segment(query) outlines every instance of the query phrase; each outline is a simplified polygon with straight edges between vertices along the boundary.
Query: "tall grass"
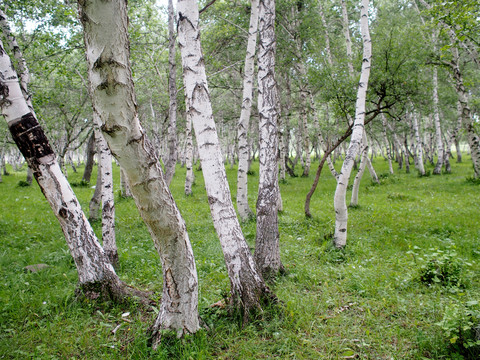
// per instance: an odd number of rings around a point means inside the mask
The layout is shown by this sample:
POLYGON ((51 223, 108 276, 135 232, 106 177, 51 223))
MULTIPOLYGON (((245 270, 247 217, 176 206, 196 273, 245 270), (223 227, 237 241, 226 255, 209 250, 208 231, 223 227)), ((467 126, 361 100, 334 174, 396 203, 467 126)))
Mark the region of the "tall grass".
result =
MULTIPOLYGON (((29 359, 145 359, 348 359, 423 359, 470 358, 458 345, 462 339, 450 337, 440 324, 453 305, 473 304, 480 299, 479 267, 480 247, 480 186, 466 180, 471 174, 471 163, 453 164, 453 175, 422 177, 397 171, 395 175, 387 175, 387 166, 383 159, 374 159, 374 167, 383 175, 381 185, 373 185, 366 173, 362 182, 358 207, 349 209, 348 245, 344 251, 335 250, 330 244, 334 225, 333 195, 336 181, 325 171, 311 203, 312 219, 305 218, 303 211, 304 199, 314 178, 290 178, 280 185, 285 210, 279 215, 282 260, 288 272, 270 285, 281 301, 279 308, 266 310, 263 318, 243 328, 222 309, 209 307, 229 293, 229 283, 220 246, 211 221, 202 175, 197 171, 192 197, 183 196, 184 169, 178 167, 171 188, 179 208, 186 221, 196 259, 200 289, 199 305, 204 327, 198 334, 181 339, 166 335, 159 350, 153 353, 147 345, 147 329, 155 317, 155 312, 141 312, 133 304, 121 305, 77 301, 74 296, 77 274, 59 226, 37 185, 22 187, 17 184, 25 178, 27 172, 10 172, 0 185, 0 358, 29 359), (461 287, 421 282, 421 269, 437 252, 453 250, 456 262, 461 264, 461 287), (24 272, 25 265, 44 263, 50 267, 37 273, 24 272)), ((119 276, 129 284, 161 294, 162 280, 161 265, 148 233, 132 200, 122 198, 116 194, 116 231, 120 259, 119 276)), ((249 177, 249 203, 254 210, 258 185, 258 164, 254 163, 254 172, 249 177)), ((78 186, 73 188, 85 210, 94 191, 90 186, 78 186)), ((253 250, 255 239, 255 221, 242 224, 245 236, 253 250)), ((227 169, 233 198, 235 194, 236 170, 227 169)), ((80 183, 81 173, 69 173, 69 181, 80 183)), ((114 166, 115 188, 119 189, 119 170, 114 166)), ((99 223, 93 223, 97 235, 101 234, 99 223)))

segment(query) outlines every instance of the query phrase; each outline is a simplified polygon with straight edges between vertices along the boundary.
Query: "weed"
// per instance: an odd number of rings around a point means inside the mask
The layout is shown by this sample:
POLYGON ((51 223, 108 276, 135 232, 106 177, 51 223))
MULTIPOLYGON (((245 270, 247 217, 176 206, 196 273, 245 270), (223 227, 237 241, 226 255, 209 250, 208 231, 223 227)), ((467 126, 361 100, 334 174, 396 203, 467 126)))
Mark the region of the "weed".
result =
POLYGON ((467 177, 466 180, 467 184, 474 185, 480 185, 480 178, 472 177, 467 177))
POLYGON ((32 185, 28 182, 23 180, 21 180, 17 183, 17 187, 28 187, 32 185))
POLYGON ((75 188, 75 187, 79 187, 88 188, 90 187, 90 183, 89 182, 82 179, 80 182, 70 182, 70 185, 75 188))

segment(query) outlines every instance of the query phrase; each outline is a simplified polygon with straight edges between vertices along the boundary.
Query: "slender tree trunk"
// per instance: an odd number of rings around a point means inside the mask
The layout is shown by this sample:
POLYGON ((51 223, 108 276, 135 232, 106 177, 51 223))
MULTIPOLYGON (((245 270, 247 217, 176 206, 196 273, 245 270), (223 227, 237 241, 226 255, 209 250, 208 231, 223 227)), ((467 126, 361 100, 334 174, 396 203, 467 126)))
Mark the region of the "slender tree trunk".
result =
POLYGON ((259 186, 257 204, 257 228, 255 252, 255 260, 265 278, 275 277, 279 272, 284 270, 280 257, 277 202, 279 197, 277 157, 278 151, 277 126, 278 118, 278 97, 275 79, 275 55, 276 51, 275 28, 275 0, 260 0, 259 15, 259 35, 258 72, 258 97, 260 149, 259 156, 259 186))
POLYGON ((249 155, 248 138, 248 132, 251 113, 253 91, 254 69, 254 64, 256 49, 258 22, 258 0, 251 0, 251 9, 246 56, 245 61, 245 70, 243 82, 243 96, 242 107, 238 127, 238 156, 239 158, 237 180, 237 208, 239 213, 240 219, 244 221, 250 218, 253 214, 248 204, 248 159, 249 155))
MULTIPOLYGON (((102 199, 102 164, 99 157, 97 168, 97 176, 94 194, 91 199, 89 205, 89 221, 95 221, 99 220, 100 216, 100 211, 101 207, 100 207, 102 199)), ((100 150, 96 152, 100 155, 100 150)), ((98 142, 97 144, 97 150, 98 148, 98 142)))
POLYGON ((343 25, 344 34, 346 42, 347 62, 348 66, 349 76, 352 78, 354 75, 353 61, 353 57, 352 44, 350 35, 349 24, 347 5, 345 0, 341 0, 342 13, 343 25))
POLYGON ((186 152, 185 150, 186 158, 186 168, 185 191, 186 196, 192 195, 192 186, 194 182, 195 176, 193 170, 193 140, 192 125, 192 121, 191 117, 187 112, 186 119, 186 152))
POLYGON ((170 103, 169 104, 168 144, 168 157, 165 166, 165 180, 168 186, 174 176, 177 159, 177 127, 176 123, 177 115, 177 99, 176 76, 176 33, 174 28, 175 16, 173 5, 173 1, 169 0, 168 5, 168 20, 169 42, 169 77, 168 82, 170 103))
POLYGON ((86 150, 86 158, 84 174, 83 173, 82 181, 86 182, 90 182, 91 176, 92 171, 94 163, 95 145, 95 134, 92 130, 92 133, 87 143, 86 150))
POLYGON ((334 239, 335 247, 342 248, 346 245, 347 233, 348 212, 346 204, 346 190, 353 165, 353 161, 358 152, 363 137, 367 87, 370 73, 371 55, 371 41, 368 26, 368 12, 369 0, 362 0, 361 5, 361 13, 360 24, 363 43, 363 49, 362 70, 357 95, 355 121, 350 143, 337 184, 334 200, 334 204, 336 215, 336 221, 334 239))
MULTIPOLYGON (((437 66, 433 66, 433 100, 434 120, 435 132, 437 148, 437 162, 433 171, 433 174, 437 175, 441 174, 441 172, 444 160, 444 149, 442 135, 440 120, 439 110, 438 87, 438 73, 437 66)), ((434 36, 434 41, 436 40, 436 36, 434 36)))
POLYGON ((354 207, 358 205, 358 199, 360 184, 363 174, 367 165, 367 161, 366 160, 368 153, 368 146, 362 143, 363 149, 361 149, 361 159, 359 169, 354 179, 354 180, 351 199, 350 206, 354 207))
POLYGON ((412 118, 413 118, 413 127, 415 136, 415 140, 417 145, 416 147, 417 161, 417 168, 421 176, 425 175, 425 172, 423 160, 423 148, 421 140, 419 133, 419 128, 417 119, 417 115, 414 111, 412 118))
POLYGON ((122 0, 103 1, 99 0, 79 0, 81 21, 83 26, 91 94, 94 109, 100 117, 102 133, 113 155, 127 174, 129 185, 140 213, 151 234, 162 263, 163 283, 162 301, 158 316, 152 328, 153 347, 156 348, 161 338, 161 329, 171 329, 176 331, 178 336, 188 333, 194 333, 199 329, 198 310, 198 282, 194 257, 184 221, 166 184, 155 150, 140 124, 136 107, 136 101, 129 57, 128 23, 126 2, 122 0))
POLYGON ((114 197, 113 184, 112 161, 112 157, 107 143, 100 132, 101 131, 96 131, 96 138, 99 151, 99 163, 101 163, 101 184, 96 184, 101 188, 102 210, 102 235, 103 247, 105 254, 113 266, 116 267, 118 263, 118 252, 116 244, 115 231, 115 212, 114 197))
POLYGON ((132 194, 130 188, 128 184, 127 176, 124 170, 120 166, 120 178, 121 196, 124 198, 131 198, 132 196, 132 194))
POLYGON ((43 130, 34 115, 30 110, 22 94, 13 66, 0 41, 0 71, 3 75, 0 79, 0 89, 2 89, 0 99, 0 106, 15 142, 33 171, 38 184, 59 222, 63 231, 71 254, 74 259, 78 272, 80 289, 87 297, 94 298, 99 296, 112 298, 116 300, 123 300, 125 296, 138 295, 142 293, 129 288, 119 279, 111 265, 108 261, 91 227, 81 209, 80 205, 67 180, 62 173, 53 151, 43 130))
POLYGON ((26 182, 30 185, 32 185, 33 177, 33 171, 31 167, 29 166, 27 167, 27 171, 26 182))
POLYGON ((214 225, 220 240, 231 285, 232 302, 244 312, 246 322, 250 312, 261 308, 261 299, 267 300, 271 294, 257 269, 256 265, 244 237, 232 202, 221 152, 211 105, 200 42, 198 3, 194 0, 181 0, 177 2, 178 22, 178 38, 182 59, 184 84, 187 97, 187 111, 192 117, 207 194, 214 225))

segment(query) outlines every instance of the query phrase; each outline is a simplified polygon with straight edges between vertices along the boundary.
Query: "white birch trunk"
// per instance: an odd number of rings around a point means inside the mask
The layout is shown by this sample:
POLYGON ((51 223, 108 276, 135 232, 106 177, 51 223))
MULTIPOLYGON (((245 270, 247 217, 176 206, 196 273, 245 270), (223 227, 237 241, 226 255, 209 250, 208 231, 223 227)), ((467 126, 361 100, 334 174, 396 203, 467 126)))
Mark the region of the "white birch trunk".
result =
POLYGON ((121 193, 122 197, 127 198, 131 198, 132 196, 129 185, 128 184, 127 176, 124 170, 120 166, 120 181, 121 193))
POLYGON ((353 55, 351 38, 350 34, 349 25, 349 21, 348 14, 347 5, 345 0, 341 0, 342 13, 343 27, 346 44, 347 61, 348 69, 350 77, 354 77, 353 59, 353 55))
POLYGON ((165 182, 163 173, 154 149, 140 124, 136 108, 136 101, 129 57, 128 24, 126 2, 122 0, 103 1, 99 0, 80 0, 80 17, 84 30, 90 87, 94 109, 100 116, 102 133, 112 153, 127 174, 129 185, 140 213, 149 230, 161 259, 163 275, 163 287, 161 307, 153 328, 153 348, 157 347, 161 334, 160 329, 173 329, 180 336, 185 333, 194 333, 199 329, 198 310, 198 282, 194 257, 184 221, 165 182))
POLYGON ((239 213, 240 219, 244 221, 249 219, 253 214, 248 204, 248 175, 247 177, 248 167, 249 150, 248 141, 248 132, 251 112, 253 92, 254 64, 256 49, 258 22, 258 0, 251 0, 251 10, 247 46, 247 50, 245 60, 245 70, 243 82, 243 96, 242 107, 238 127, 238 156, 239 160, 238 164, 237 185, 237 208, 239 213))
POLYGON ((370 71, 372 50, 371 49, 371 42, 368 25, 368 12, 369 0, 362 0, 361 9, 360 25, 363 43, 362 69, 357 94, 355 120, 351 137, 351 141, 347 151, 337 184, 334 200, 334 204, 336 215, 336 219, 334 241, 336 247, 342 248, 346 245, 347 233, 348 212, 346 204, 346 191, 353 164, 354 159, 358 152, 363 137, 366 100, 366 96, 370 71))
POLYGON ((258 65, 258 85, 259 141, 260 146, 259 157, 259 186, 257 204, 257 228, 255 252, 255 260, 264 277, 275 277, 279 272, 284 270, 280 257, 278 219, 278 199, 279 195, 277 158, 278 150, 277 128, 278 116, 278 97, 275 76, 275 55, 276 51, 275 28, 275 0, 260 0, 259 15, 259 42, 258 65))
POLYGON ((35 177, 43 193, 59 222, 62 229, 71 254, 75 262, 78 273, 80 288, 84 291, 86 296, 96 297, 101 293, 108 294, 117 300, 121 298, 123 284, 106 258, 104 252, 84 214, 76 197, 66 178, 62 173, 51 146, 36 118, 30 110, 20 88, 14 68, 0 41, 0 87, 1 91, 0 102, 1 111, 8 124, 11 133, 18 147, 24 156, 28 164, 32 168, 35 177), (102 292, 108 288, 107 292, 102 292))
POLYGON ((192 122, 191 116, 187 112, 186 117, 186 145, 185 154, 186 174, 184 191, 186 196, 192 195, 192 187, 194 182, 195 176, 193 170, 193 151, 194 153, 193 145, 192 122))
MULTIPOLYGON (((101 174, 102 170, 101 166, 101 162, 99 160, 97 167, 97 175, 95 189, 94 193, 89 203, 89 221, 97 221, 100 217, 101 194, 102 188, 101 184, 102 182, 102 176, 101 174)), ((97 144, 97 152, 99 155, 98 142, 97 144)))
POLYGON ((168 156, 165 165, 165 180, 168 186, 169 185, 175 173, 175 168, 177 160, 177 131, 176 127, 177 117, 177 99, 176 76, 176 34, 174 26, 175 18, 175 14, 173 6, 173 1, 169 0, 168 5, 168 20, 169 42, 169 77, 168 81, 169 93, 169 113, 168 136, 168 156))
POLYGON ((420 136, 417 114, 413 111, 413 128, 415 136, 416 145, 417 163, 417 168, 421 176, 425 175, 425 172, 423 158, 423 149, 422 142, 420 136))
POLYGON ((187 100, 187 111, 191 116, 198 146, 198 150, 212 217, 214 225, 221 244, 231 285, 232 302, 244 310, 246 320, 250 311, 261 307, 260 299, 265 298, 269 292, 257 268, 244 237, 233 205, 227 180, 212 110, 200 40, 198 3, 194 0, 181 0, 177 2, 178 22, 178 38, 181 54, 184 74, 183 78, 187 100))
POLYGON ((361 149, 361 158, 360 162, 359 169, 354 179, 351 198, 350 206, 354 207, 359 205, 358 204, 358 200, 360 184, 363 175, 366 167, 367 165, 368 150, 368 146, 363 143, 363 145, 362 143, 363 149, 361 149))
MULTIPOLYGON (((441 174, 441 172, 444 160, 444 149, 442 135, 440 120, 439 109, 438 86, 438 73, 437 66, 433 66, 433 107, 434 119, 435 133, 437 149, 437 156, 438 156, 436 165, 432 173, 436 175, 441 174)), ((436 35, 433 38, 434 43, 436 40, 436 35)))
POLYGON ((115 229, 115 212, 114 197, 113 184, 112 161, 112 157, 107 143, 100 132, 96 129, 95 133, 99 151, 99 160, 101 171, 101 184, 96 183, 101 189, 102 211, 102 237, 103 247, 105 254, 113 266, 116 267, 118 263, 118 252, 116 244, 115 229))

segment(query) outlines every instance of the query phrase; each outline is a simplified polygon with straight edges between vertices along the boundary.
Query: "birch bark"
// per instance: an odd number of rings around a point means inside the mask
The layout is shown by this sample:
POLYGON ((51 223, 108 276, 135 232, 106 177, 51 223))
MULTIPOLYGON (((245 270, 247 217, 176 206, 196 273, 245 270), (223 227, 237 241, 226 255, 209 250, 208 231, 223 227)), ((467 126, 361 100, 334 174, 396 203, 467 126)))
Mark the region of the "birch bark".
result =
POLYGON ((101 171, 101 183, 96 185, 101 188, 102 212, 102 237, 103 247, 105 254, 113 266, 116 267, 118 263, 118 252, 116 244, 115 229, 115 212, 114 197, 113 184, 112 161, 112 157, 107 143, 98 129, 95 133, 99 151, 99 160, 101 171))
POLYGON ((17 75, 9 58, 3 48, 3 44, 0 40, 0 107, 3 115, 7 122, 11 133, 17 145, 29 165, 33 170, 35 178, 61 226, 71 254, 77 267, 80 290, 88 297, 95 298, 99 296, 110 297, 116 300, 123 300, 126 295, 138 295, 142 293, 127 287, 117 276, 111 264, 107 261, 104 252, 84 214, 66 178, 62 173, 53 151, 43 130, 34 115, 30 110, 20 88, 17 75))
POLYGON ((160 330, 165 328, 175 330, 178 336, 188 333, 194 333, 199 329, 198 310, 198 285, 197 274, 192 250, 184 221, 165 182, 164 177, 154 149, 140 124, 136 108, 136 101, 129 57, 128 22, 126 4, 124 0, 103 1, 99 0, 79 0, 81 21, 83 26, 91 94, 94 109, 100 117, 102 132, 113 155, 127 174, 129 185, 140 213, 149 230, 161 259, 163 276, 162 302, 158 316, 153 326, 153 347, 157 348, 161 335, 160 330))
POLYGON ((195 179, 193 169, 193 143, 192 124, 192 120, 190 114, 186 113, 186 149, 185 154, 186 172, 185 185, 184 189, 187 196, 192 195, 192 187, 195 179))
POLYGON ((248 320, 250 311, 261 308, 260 302, 262 298, 268 300, 269 290, 259 272, 244 237, 233 205, 227 180, 212 110, 200 40, 198 3, 194 0, 181 0, 177 2, 178 22, 178 40, 180 48, 184 75, 183 79, 187 98, 187 111, 192 117, 193 126, 196 136, 201 164, 213 222, 221 244, 231 285, 232 302, 244 311, 245 321, 248 320))
MULTIPOLYGON (((433 174, 437 175, 441 174, 442 167, 444 162, 444 150, 440 120, 439 109, 438 86, 438 69, 434 64, 432 78, 433 76, 433 106, 434 120, 435 132, 437 148, 437 162, 433 171, 433 174)), ((433 42, 435 43, 437 37, 434 33, 433 42)))
POLYGON ((257 204, 257 227, 255 253, 255 260, 264 277, 275 277, 279 272, 284 270, 280 257, 277 202, 279 197, 277 157, 278 151, 277 125, 278 121, 278 97, 275 76, 275 56, 276 50, 275 27, 275 0, 260 0, 259 13, 259 42, 258 65, 258 84, 259 138, 260 147, 259 156, 259 186, 257 204))
POLYGON ((360 25, 363 43, 363 48, 362 69, 357 94, 355 119, 350 143, 342 167, 337 184, 334 200, 334 204, 336 215, 336 219, 334 239, 335 247, 342 248, 346 245, 347 233, 348 210, 346 204, 346 191, 354 160, 362 141, 364 126, 366 96, 370 72, 371 60, 371 42, 368 24, 368 12, 369 0, 362 0, 361 5, 361 10, 360 25))
POLYGON ((91 176, 92 171, 94 163, 95 145, 95 135, 93 130, 91 134, 87 143, 86 150, 86 157, 84 173, 82 179, 82 181, 86 182, 90 182, 91 176))
POLYGON ((174 28, 175 16, 173 5, 173 0, 168 0, 168 21, 169 43, 169 55, 168 59, 169 63, 169 77, 168 81, 169 95, 169 113, 168 136, 168 157, 165 166, 165 180, 168 186, 174 176, 177 159, 177 127, 176 123, 177 115, 177 99, 176 76, 176 33, 174 28))
POLYGON ((248 204, 248 159, 249 155, 248 136, 249 123, 251 114, 253 92, 254 64, 256 49, 258 22, 258 0, 251 0, 251 10, 247 46, 247 51, 245 61, 245 70, 243 82, 243 99, 241 112, 238 127, 238 156, 239 160, 238 164, 237 183, 237 208, 242 221, 248 220, 253 214, 248 204))
POLYGON ((419 130, 417 115, 414 111, 412 115, 414 133, 415 135, 416 146, 417 162, 417 167, 419 172, 421 176, 425 175, 425 171, 423 159, 423 148, 419 130))

